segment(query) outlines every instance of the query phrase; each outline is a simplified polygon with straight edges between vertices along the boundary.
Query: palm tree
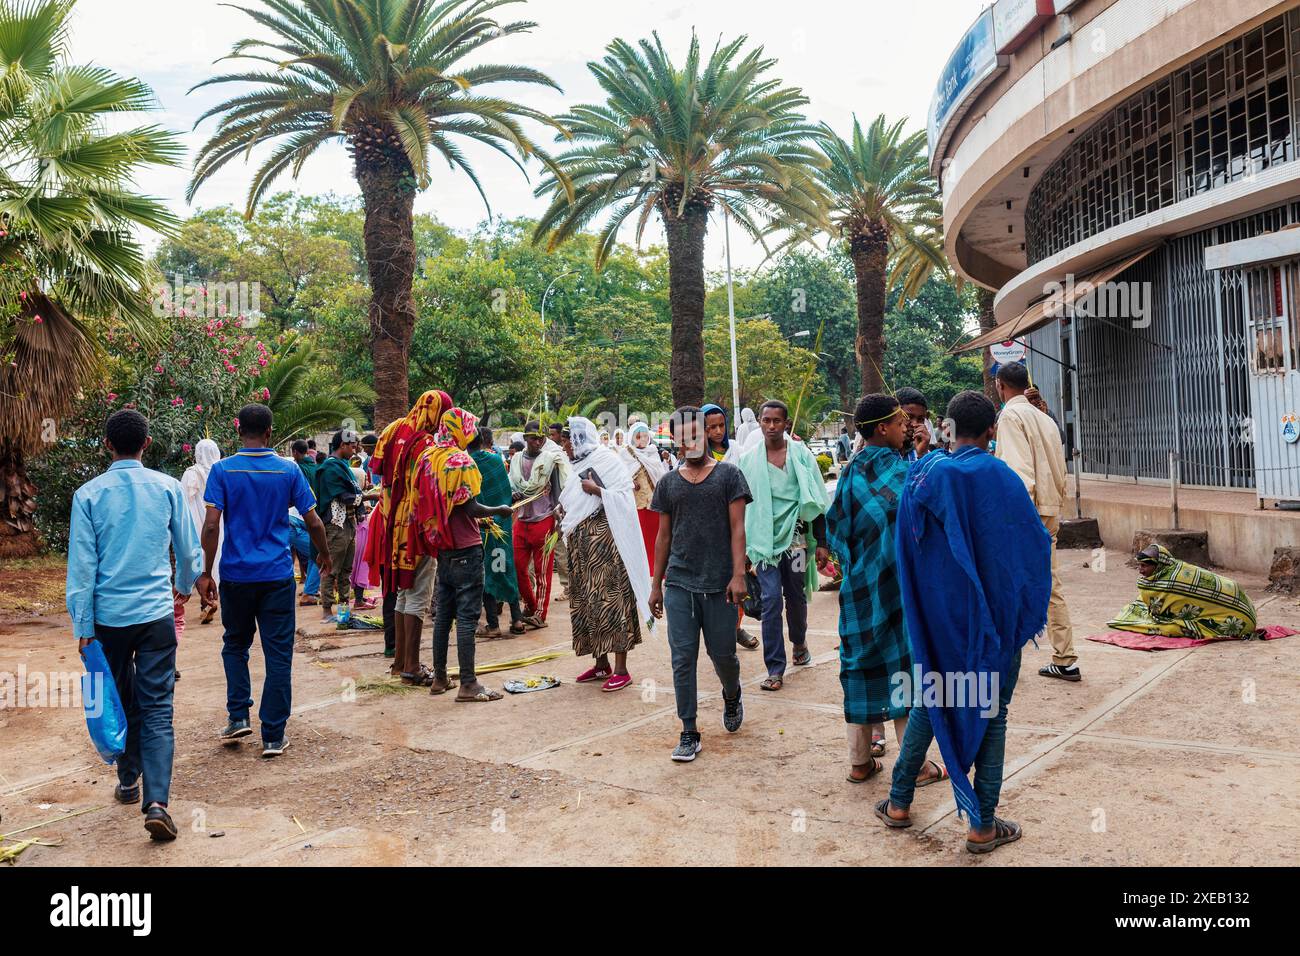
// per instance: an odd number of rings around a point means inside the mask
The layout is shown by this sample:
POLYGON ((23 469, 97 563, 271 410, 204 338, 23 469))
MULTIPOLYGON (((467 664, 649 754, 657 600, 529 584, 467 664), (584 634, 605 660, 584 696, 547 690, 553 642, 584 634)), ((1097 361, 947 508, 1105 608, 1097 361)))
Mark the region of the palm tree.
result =
POLYGON ((835 233, 845 241, 855 274, 858 327, 856 347, 864 394, 883 391, 884 323, 887 291, 897 285, 903 299, 914 297, 934 269, 947 270, 947 263, 942 251, 942 207, 937 186, 928 169, 925 132, 904 135, 904 119, 890 126, 883 115, 876 118, 865 133, 855 116, 851 143, 843 140, 828 126, 822 125, 820 143, 828 163, 817 170, 818 180, 829 197, 835 233))
POLYGON ((366 384, 345 379, 332 379, 322 387, 313 388, 309 394, 304 388, 304 381, 312 369, 320 367, 325 359, 309 340, 292 333, 276 350, 259 379, 260 384, 270 393, 265 402, 271 409, 277 433, 286 438, 312 434, 321 430, 342 428, 346 422, 359 422, 364 416, 360 406, 373 403, 375 392, 366 384))
POLYGON ((457 66, 461 60, 494 39, 531 30, 533 22, 500 23, 489 15, 496 8, 521 0, 263 0, 261 9, 241 8, 272 36, 238 41, 229 57, 270 63, 273 68, 217 75, 195 86, 254 82, 259 88, 218 103, 198 120, 221 114, 216 130, 197 156, 189 197, 230 160, 265 142, 276 145, 253 176, 245 212, 250 216, 270 184, 287 169, 295 176, 322 144, 341 140, 348 147, 365 208, 364 244, 371 288, 370 341, 377 390, 376 425, 404 415, 408 408, 408 355, 416 314, 411 292, 416 259, 412 212, 415 193, 429 186, 436 155, 465 173, 487 203, 481 183, 457 142, 469 139, 493 147, 516 163, 533 154, 549 166, 552 160, 523 132, 521 118, 556 126, 554 119, 515 102, 479 92, 486 85, 510 81, 558 88, 546 74, 524 66, 495 65, 457 66))
POLYGON ((132 184, 150 164, 176 165, 184 151, 172 135, 153 125, 107 133, 105 120, 114 114, 152 109, 156 104, 147 85, 96 67, 69 65, 65 60, 71 0, 24 3, 0 0, 0 557, 34 553, 38 545, 31 520, 36 508, 36 489, 26 474, 26 459, 58 438, 56 425, 101 357, 95 327, 87 320, 117 317, 137 338, 150 339, 154 323, 146 287, 150 271, 131 230, 140 227, 168 232, 178 223, 162 203, 132 192, 132 184))
POLYGON ((709 213, 719 207, 760 243, 774 230, 785 229, 807 237, 824 223, 822 199, 808 170, 822 159, 811 143, 815 130, 798 110, 809 101, 800 91, 765 75, 775 64, 759 47, 741 55, 745 37, 715 47, 707 63, 702 64, 698 39, 693 35, 684 68, 673 66, 657 34, 635 46, 618 38, 609 45, 604 60, 587 64, 608 98, 603 105, 578 105, 559 118, 577 144, 555 159, 573 185, 554 174, 538 186, 537 195, 551 194, 553 201, 536 226, 534 242, 546 238, 551 250, 574 235, 600 213, 609 212, 596 244, 596 263, 600 267, 613 249, 619 227, 635 213, 638 244, 651 214, 659 213, 667 235, 672 332, 671 385, 675 404, 700 404, 705 392, 703 323, 705 292, 703 257, 709 213))

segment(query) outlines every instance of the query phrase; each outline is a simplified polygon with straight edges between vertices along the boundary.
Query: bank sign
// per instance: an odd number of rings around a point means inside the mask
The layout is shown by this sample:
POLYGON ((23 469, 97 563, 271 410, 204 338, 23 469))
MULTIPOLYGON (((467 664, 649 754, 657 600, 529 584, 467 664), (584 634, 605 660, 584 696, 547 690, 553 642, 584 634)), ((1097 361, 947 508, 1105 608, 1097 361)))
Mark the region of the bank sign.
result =
POLYGON ((933 161, 936 148, 942 133, 958 108, 980 88, 999 68, 992 7, 984 10, 960 41, 944 67, 931 104, 927 127, 929 151, 933 161))
POLYGON ((993 7, 995 48, 998 54, 1009 54, 1014 52, 1028 40, 1039 32, 1044 24, 1056 14, 1054 0, 997 0, 993 7))

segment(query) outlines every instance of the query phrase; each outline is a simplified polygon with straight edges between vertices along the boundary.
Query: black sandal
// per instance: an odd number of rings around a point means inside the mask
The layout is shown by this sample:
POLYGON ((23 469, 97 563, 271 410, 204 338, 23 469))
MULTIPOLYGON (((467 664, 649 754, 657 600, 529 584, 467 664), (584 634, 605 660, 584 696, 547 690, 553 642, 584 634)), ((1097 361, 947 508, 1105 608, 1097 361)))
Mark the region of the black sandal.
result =
POLYGON ((909 828, 913 825, 910 816, 901 820, 889 816, 888 810, 891 801, 887 798, 874 805, 873 812, 888 827, 898 829, 909 828))
POLYGON ((995 816, 993 820, 994 838, 987 841, 973 841, 968 838, 966 842, 966 849, 973 854, 986 854, 1005 844, 1017 841, 1022 835, 1022 830, 1019 824, 999 818, 995 816))
POLYGON ((403 684, 414 686, 431 686, 433 679, 433 673, 427 666, 422 665, 419 671, 414 673, 408 672, 401 672, 400 679, 403 684))

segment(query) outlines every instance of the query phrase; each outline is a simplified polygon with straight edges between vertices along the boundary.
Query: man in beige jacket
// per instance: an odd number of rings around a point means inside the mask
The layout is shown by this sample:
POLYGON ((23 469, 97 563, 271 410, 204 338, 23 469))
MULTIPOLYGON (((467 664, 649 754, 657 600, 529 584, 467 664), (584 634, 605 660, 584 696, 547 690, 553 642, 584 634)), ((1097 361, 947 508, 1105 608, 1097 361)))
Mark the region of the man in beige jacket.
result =
POLYGON ((1081 680, 1068 608, 1060 588, 1056 549, 1060 509, 1066 494, 1066 467, 1060 432, 1051 418, 1033 406, 1024 395, 1030 384, 1025 365, 1010 363, 999 368, 995 385, 1004 404, 997 423, 995 454, 1020 476, 1052 540, 1052 587, 1048 613, 1047 633, 1053 649, 1053 661, 1039 670, 1039 675, 1074 682, 1081 680))

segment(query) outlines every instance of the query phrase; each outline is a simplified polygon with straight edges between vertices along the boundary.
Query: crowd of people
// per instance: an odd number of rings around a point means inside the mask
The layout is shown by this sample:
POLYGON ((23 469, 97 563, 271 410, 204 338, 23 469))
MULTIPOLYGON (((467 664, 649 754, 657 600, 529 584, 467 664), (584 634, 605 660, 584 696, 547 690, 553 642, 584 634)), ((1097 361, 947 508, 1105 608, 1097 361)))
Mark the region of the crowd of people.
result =
POLYGON ((258 719, 264 758, 284 753, 291 705, 295 606, 314 606, 343 626, 351 613, 382 606, 385 651, 396 679, 469 704, 501 700, 475 673, 477 640, 501 640, 548 626, 555 575, 568 608, 574 654, 591 660, 576 681, 613 693, 632 684, 629 657, 644 641, 666 629, 680 734, 670 758, 690 762, 702 751, 696 668, 702 643, 721 687, 723 728, 735 734, 744 722, 739 649, 763 650, 762 692, 781 692, 788 668, 812 664, 807 611, 821 574, 838 582, 840 671, 848 739, 848 781, 862 784, 884 770, 885 724, 892 722, 898 751, 889 794, 874 811, 889 828, 907 827, 914 789, 947 780, 970 826, 967 849, 983 853, 1020 837, 1019 826, 997 817, 1007 716, 1024 643, 1045 631, 1054 651, 1043 677, 1080 680, 1069 617, 1056 577, 1055 535, 1066 487, 1058 424, 1031 401, 1024 366, 1006 365, 998 373, 1001 415, 982 393, 961 392, 948 403, 944 424, 937 426, 917 389, 864 396, 835 451, 842 464, 832 492, 809 445, 793 436, 789 409, 779 400, 742 412, 735 430, 720 406, 680 407, 669 417, 666 441, 642 421, 609 435, 583 416, 546 424, 534 419, 500 449, 491 430, 442 391, 431 390, 377 435, 339 429, 323 454, 309 438, 291 441, 287 458, 275 451, 271 409, 253 403, 238 412, 239 450, 225 459, 211 440, 200 441, 181 482, 141 466, 149 423, 135 410, 112 414, 104 437, 114 462, 74 496, 67 594, 76 638, 103 644, 131 726, 115 792, 122 803, 140 803, 152 838, 173 839, 177 831, 167 812, 173 749, 172 713, 176 644, 192 592, 205 618, 221 613, 228 722, 218 736, 227 745, 253 734, 249 656, 256 633, 266 663, 258 719), (431 661, 421 661, 423 629, 432 618, 431 661), (761 622, 759 639, 740 626, 747 613, 761 622), (456 635, 456 669, 447 666, 452 629, 456 635), (935 740, 942 762, 926 759, 935 740))

